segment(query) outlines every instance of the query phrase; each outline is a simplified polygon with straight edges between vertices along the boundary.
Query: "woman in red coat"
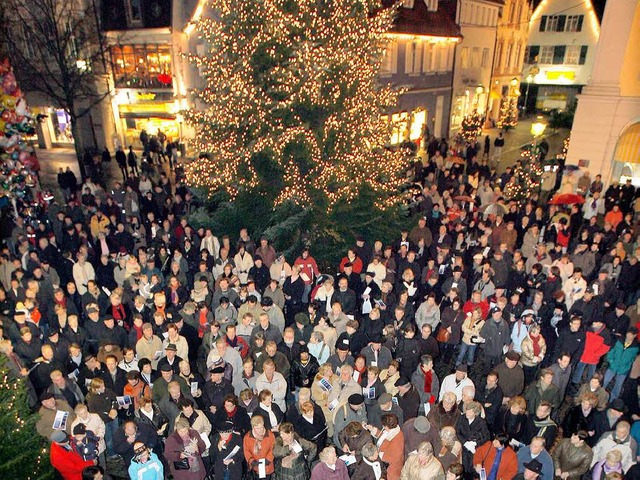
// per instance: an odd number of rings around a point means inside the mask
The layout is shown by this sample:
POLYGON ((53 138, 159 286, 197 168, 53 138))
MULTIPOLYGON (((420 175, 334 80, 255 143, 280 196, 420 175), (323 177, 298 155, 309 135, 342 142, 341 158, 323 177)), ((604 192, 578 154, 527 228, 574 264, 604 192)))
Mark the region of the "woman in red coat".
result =
POLYGON ((71 446, 67 435, 64 431, 56 430, 51 434, 50 461, 52 466, 59 472, 63 479, 68 480, 82 480, 82 472, 85 467, 93 466, 97 463, 93 460, 83 460, 77 452, 71 446))
POLYGON ((190 428, 189 421, 185 418, 179 418, 175 424, 176 430, 166 439, 164 455, 169 464, 170 470, 175 480, 203 480, 207 474, 202 458, 202 453, 206 450, 206 446, 199 434, 195 429, 190 428))
POLYGON ((394 414, 384 414, 381 418, 383 429, 377 441, 380 453, 380 457, 384 462, 388 464, 387 473, 387 480, 399 480, 404 461, 404 436, 398 424, 398 417, 394 414))
POLYGON ((481 469, 485 469, 486 479, 505 480, 510 480, 516 476, 518 469, 518 462, 516 454, 508 444, 509 439, 507 434, 503 433, 497 433, 492 441, 488 441, 477 449, 474 455, 473 462, 475 470, 479 473, 481 469))

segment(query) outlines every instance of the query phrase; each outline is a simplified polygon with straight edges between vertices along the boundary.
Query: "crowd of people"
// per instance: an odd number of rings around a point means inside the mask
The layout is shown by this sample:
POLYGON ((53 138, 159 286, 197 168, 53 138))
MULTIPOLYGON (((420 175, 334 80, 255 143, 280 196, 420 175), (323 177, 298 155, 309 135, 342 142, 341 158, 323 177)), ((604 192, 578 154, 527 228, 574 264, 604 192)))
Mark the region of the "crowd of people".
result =
POLYGON ((282 480, 581 479, 639 478, 640 407, 638 403, 640 287, 634 187, 613 185, 605 191, 599 177, 586 184, 586 201, 565 211, 534 196, 522 207, 501 196, 511 171, 499 176, 481 165, 473 154, 465 165, 449 164, 438 148, 417 173, 424 190, 416 205, 416 225, 385 241, 359 236, 333 271, 320 272, 311 246, 290 260, 257 231, 219 232, 190 226, 188 217, 195 200, 185 184, 172 185, 168 175, 129 177, 109 190, 89 180, 77 191, 66 189, 63 204, 51 203, 38 219, 18 216, 0 254, 0 352, 12 377, 25 379, 32 408, 39 411, 37 433, 51 441, 51 463, 65 479, 116 477, 183 480, 259 478, 282 480))

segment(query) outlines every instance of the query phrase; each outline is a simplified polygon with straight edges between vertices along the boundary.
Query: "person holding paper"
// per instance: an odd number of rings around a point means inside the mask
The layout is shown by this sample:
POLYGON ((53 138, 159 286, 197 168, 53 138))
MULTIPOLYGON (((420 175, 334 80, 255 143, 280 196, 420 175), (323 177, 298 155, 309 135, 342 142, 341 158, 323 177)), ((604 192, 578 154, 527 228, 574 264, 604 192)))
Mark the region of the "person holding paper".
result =
POLYGON ((269 479, 274 472, 274 457, 273 450, 275 443, 275 437, 273 433, 265 428, 265 423, 263 417, 259 415, 254 415, 251 420, 251 430, 244 436, 243 443, 243 447, 245 459, 249 467, 257 478, 265 479, 269 479))
POLYGON ((234 431, 234 424, 226 420, 222 420, 216 424, 217 433, 212 438, 212 445, 210 448, 210 455, 215 478, 221 480, 233 480, 242 478, 243 463, 242 436, 238 433, 234 431))
POLYGON ((273 451, 275 462, 275 475, 278 480, 308 480, 310 476, 310 464, 315 459, 317 452, 317 448, 315 444, 299 436, 295 431, 291 423, 286 422, 281 424, 280 429, 280 436, 276 439, 273 451))
POLYGON ((38 412, 39 417, 36 425, 36 429, 39 434, 47 439, 54 431, 54 423, 57 412, 67 412, 69 415, 63 430, 70 434, 71 432, 71 425, 75 419, 75 415, 67 402, 62 399, 56 399, 52 393, 48 392, 44 392, 40 398, 41 406, 38 412))
POLYGON ((176 421, 176 430, 167 439, 165 444, 164 455, 169 464, 170 470, 175 480, 203 480, 206 476, 207 472, 203 462, 202 455, 206 448, 205 443, 197 431, 190 427, 188 419, 181 418, 176 421))

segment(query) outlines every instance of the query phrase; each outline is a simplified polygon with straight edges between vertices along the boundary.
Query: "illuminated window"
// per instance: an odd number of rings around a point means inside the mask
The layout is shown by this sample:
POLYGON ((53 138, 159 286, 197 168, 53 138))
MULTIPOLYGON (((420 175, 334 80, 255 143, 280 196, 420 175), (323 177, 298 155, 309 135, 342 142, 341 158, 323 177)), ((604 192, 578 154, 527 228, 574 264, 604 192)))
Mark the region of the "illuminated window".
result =
POLYGON ((579 32, 582 30, 582 26, 584 18, 584 15, 571 15, 567 17, 565 28, 565 32, 579 32))
POLYGON ((123 45, 121 46, 114 46, 110 48, 113 75, 117 87, 124 88, 171 88, 172 69, 171 64, 171 47, 167 45, 123 45))
POLYGON ((414 0, 403 0, 402 6, 405 8, 412 9, 414 6, 414 0))
POLYGON ((481 51, 480 47, 474 47, 472 48, 470 66, 472 68, 479 68, 481 64, 481 51))
POLYGON ((554 46, 541 46, 539 57, 539 63, 542 64, 551 64, 553 63, 554 53, 554 46))
POLYGON ((580 57, 582 46, 578 45, 568 45, 565 55, 565 59, 564 63, 570 65, 578 65, 580 57))
POLYGON ((425 3, 427 7, 428 11, 437 11, 438 9, 438 0, 424 0, 425 3))
POLYGON ((420 72, 420 65, 422 53, 422 43, 418 40, 414 40, 406 44, 405 55, 405 73, 411 74, 415 74, 420 72))
POLYGON ((426 110, 417 110, 413 112, 409 135, 410 140, 414 141, 420 138, 422 135, 426 121, 426 110))
POLYGON ((391 118, 393 129, 392 131, 391 144, 398 144, 402 142, 407 139, 408 133, 408 124, 409 116, 407 112, 401 112, 392 114, 391 118))
POLYGON ((434 43, 425 43, 423 46, 422 73, 423 71, 425 73, 434 71, 431 65, 434 47, 434 43))
POLYGON ((386 75, 397 73, 397 57, 398 43, 393 39, 387 46, 387 48, 384 53, 382 62, 381 67, 381 72, 383 75, 388 74, 386 75))

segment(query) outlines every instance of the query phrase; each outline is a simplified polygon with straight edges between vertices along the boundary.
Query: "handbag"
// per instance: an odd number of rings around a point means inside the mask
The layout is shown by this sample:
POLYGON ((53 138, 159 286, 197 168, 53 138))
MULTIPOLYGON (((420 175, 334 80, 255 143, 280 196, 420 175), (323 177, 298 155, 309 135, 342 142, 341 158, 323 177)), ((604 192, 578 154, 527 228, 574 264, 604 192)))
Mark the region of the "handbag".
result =
POLYGON ((440 343, 447 343, 449 340, 451 334, 447 328, 443 328, 441 327, 438 331, 436 338, 436 340, 440 343))
POLYGON ((185 458, 178 461, 174 461, 173 463, 174 467, 174 470, 178 471, 179 470, 189 470, 190 468, 189 461, 188 463, 188 458, 185 458))

